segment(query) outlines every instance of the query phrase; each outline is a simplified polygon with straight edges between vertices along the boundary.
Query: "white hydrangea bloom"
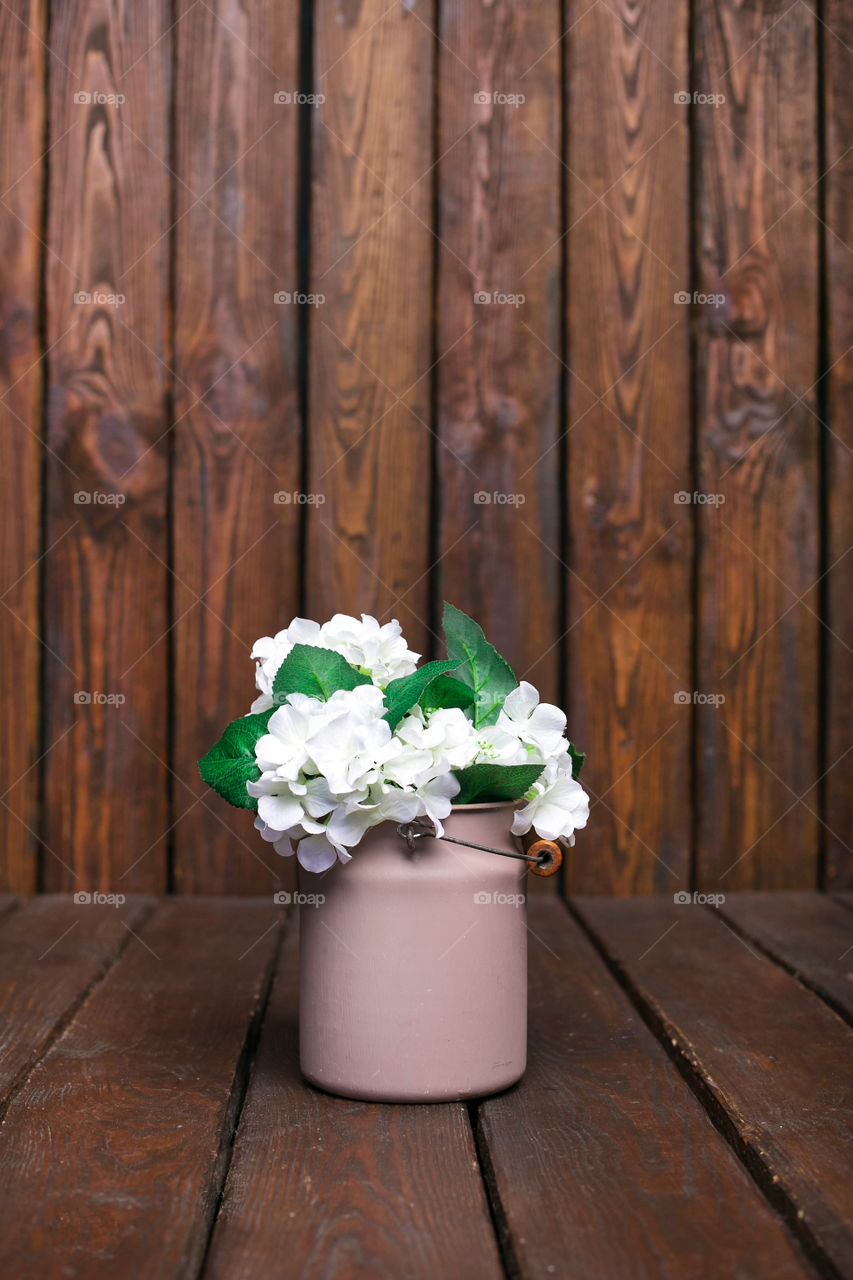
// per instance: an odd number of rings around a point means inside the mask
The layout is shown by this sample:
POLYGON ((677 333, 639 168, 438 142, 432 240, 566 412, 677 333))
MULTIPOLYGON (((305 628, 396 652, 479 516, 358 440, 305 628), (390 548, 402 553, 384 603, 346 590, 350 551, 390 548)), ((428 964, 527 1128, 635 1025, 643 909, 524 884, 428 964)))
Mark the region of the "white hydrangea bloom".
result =
POLYGON ((566 716, 562 710, 552 704, 540 703, 537 690, 529 682, 523 681, 508 694, 499 713, 497 727, 517 736, 519 740, 534 749, 542 760, 565 749, 566 716))
POLYGON ((516 811, 511 828, 513 834, 523 835, 533 828, 541 838, 553 840, 563 836, 574 844, 574 832, 586 826, 589 814, 589 799, 580 783, 572 777, 572 760, 567 753, 548 760, 542 773, 533 786, 533 798, 522 808, 516 811))
POLYGON ((439 835, 461 785, 454 773, 473 764, 543 764, 544 770, 513 819, 512 832, 521 835, 533 828, 542 838, 574 840, 574 832, 587 824, 589 800, 580 784, 573 779, 563 711, 540 701, 536 688, 524 681, 508 695, 494 725, 475 727, 462 708, 440 708, 427 714, 417 705, 392 730, 385 720, 384 688, 391 680, 414 673, 419 656, 409 650, 396 620, 383 625, 367 614, 358 619, 339 614, 323 625, 299 617, 275 636, 261 638, 252 649, 259 695, 251 709, 256 712, 273 708, 272 690, 276 672, 295 644, 319 645, 340 653, 349 663, 370 674, 372 683, 335 693, 326 701, 294 692, 272 713, 254 751, 261 776, 246 789, 258 802, 256 826, 264 840, 285 856, 295 853, 303 866, 318 873, 346 860, 369 829, 383 822, 403 823, 428 816, 439 835))
POLYGON ((309 619, 295 618, 288 627, 272 636, 260 637, 253 646, 251 657, 256 660, 256 686, 260 692, 250 708, 253 713, 263 712, 273 706, 273 681, 278 670, 296 643, 328 648, 340 654, 353 665, 368 672, 374 684, 383 688, 392 680, 413 673, 421 655, 409 650, 399 622, 394 620, 382 625, 370 615, 362 615, 360 620, 344 614, 337 614, 323 626, 309 619))
POLYGON ((413 673, 421 656, 409 650, 399 622, 395 619, 383 625, 370 615, 362 615, 360 621, 348 615, 337 614, 321 627, 321 644, 341 654, 348 662, 369 672, 374 683, 384 688, 390 681, 413 673))

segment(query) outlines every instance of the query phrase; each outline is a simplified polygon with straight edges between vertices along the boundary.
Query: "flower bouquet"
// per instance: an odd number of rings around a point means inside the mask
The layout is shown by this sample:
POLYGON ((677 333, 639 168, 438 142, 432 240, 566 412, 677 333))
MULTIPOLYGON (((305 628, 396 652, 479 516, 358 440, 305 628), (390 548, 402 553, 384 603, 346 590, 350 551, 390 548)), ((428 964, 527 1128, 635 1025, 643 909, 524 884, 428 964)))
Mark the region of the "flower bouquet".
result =
POLYGON ((541 702, 534 686, 517 678, 474 620, 446 602, 442 618, 448 658, 417 665, 420 656, 409 649, 396 620, 382 625, 366 614, 360 620, 339 613, 323 625, 298 617, 273 637, 259 639, 252 650, 259 693, 248 714, 230 723, 218 742, 199 762, 202 779, 233 805, 256 811, 255 826, 280 855, 295 854, 304 869, 321 873, 338 861, 347 863, 368 830, 385 822, 405 823, 429 818, 438 837, 452 808, 493 801, 522 802, 512 818, 512 833, 520 836, 531 830, 544 839, 573 838, 588 820, 589 799, 577 779, 584 758, 565 737, 566 717, 558 707, 541 702))
POLYGON ((337 615, 322 625, 301 618, 255 645, 257 697, 248 714, 233 722, 199 764, 203 779, 234 805, 256 811, 255 826, 280 854, 296 854, 299 865, 300 945, 300 1064, 308 1081, 344 1096, 390 1101, 432 1101, 481 1095, 506 1087, 522 1075, 526 1060, 526 909, 523 888, 528 856, 515 848, 511 834, 569 840, 588 820, 588 799, 577 778, 583 759, 565 736, 566 718, 558 708, 540 702, 533 685, 519 681, 473 620, 447 603, 443 618, 447 658, 419 665, 396 623, 337 615))

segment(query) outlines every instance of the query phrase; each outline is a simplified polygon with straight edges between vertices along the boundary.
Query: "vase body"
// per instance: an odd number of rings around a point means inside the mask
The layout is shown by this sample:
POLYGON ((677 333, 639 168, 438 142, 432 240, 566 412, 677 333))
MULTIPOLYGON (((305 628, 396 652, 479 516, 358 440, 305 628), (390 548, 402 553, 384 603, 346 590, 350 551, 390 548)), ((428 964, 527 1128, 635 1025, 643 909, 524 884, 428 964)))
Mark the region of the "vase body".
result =
MULTIPOLYGON (((299 868, 299 893, 324 900, 300 906, 300 1063, 305 1078, 330 1092, 361 1099, 402 1102, 434 1102, 483 1095, 503 1089, 519 1079, 526 1065, 527 941, 524 862, 422 836, 411 853, 391 822, 367 832, 350 861, 318 876, 299 868)), ((446 835, 517 853, 510 831, 512 804, 460 806, 444 823, 446 835)))

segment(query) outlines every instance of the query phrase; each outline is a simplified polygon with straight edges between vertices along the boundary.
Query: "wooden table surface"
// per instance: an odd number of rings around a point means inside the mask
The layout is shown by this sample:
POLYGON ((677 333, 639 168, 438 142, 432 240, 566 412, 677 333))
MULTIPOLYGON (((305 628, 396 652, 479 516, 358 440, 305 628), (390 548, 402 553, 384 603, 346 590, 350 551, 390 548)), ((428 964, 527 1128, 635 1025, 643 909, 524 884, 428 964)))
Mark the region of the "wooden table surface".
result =
POLYGON ((853 1031, 853 898, 781 893, 731 896, 720 909, 665 899, 536 899, 530 903, 530 1064, 521 1085, 478 1104, 378 1105, 338 1099, 304 1085, 297 1067, 296 922, 265 899, 134 899, 117 908, 50 897, 0 901, 0 1273, 6 1280, 81 1277, 371 1277, 488 1280, 492 1277, 767 1278, 853 1275, 853 1031))

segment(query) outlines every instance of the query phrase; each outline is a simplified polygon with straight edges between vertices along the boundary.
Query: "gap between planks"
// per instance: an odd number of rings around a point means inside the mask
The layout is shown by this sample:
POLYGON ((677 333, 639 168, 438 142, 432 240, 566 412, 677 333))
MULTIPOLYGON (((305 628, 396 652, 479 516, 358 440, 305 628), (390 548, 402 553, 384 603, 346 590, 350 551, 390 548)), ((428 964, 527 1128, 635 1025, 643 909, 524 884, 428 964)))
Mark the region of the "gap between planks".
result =
MULTIPOLYGON (((732 931, 746 943, 750 944, 766 959, 789 974, 802 988, 822 1002, 847 1025, 853 1027, 853 1013, 820 984, 817 978, 812 978, 806 972, 762 940, 755 931, 751 931, 742 923, 728 914, 722 909, 720 913, 721 918, 732 931)), ((710 906, 704 909, 714 911, 710 906)))
MULTIPOLYGON (((673 1040, 662 1018, 644 997, 636 983, 570 899, 563 901, 569 914, 590 941, 611 975, 629 999, 640 1017, 659 1043, 705 1111, 714 1128, 729 1145, 769 1204, 780 1216, 818 1274, 833 1280, 843 1280, 842 1274, 798 1214, 797 1206, 779 1181, 774 1181, 773 1171, 761 1156, 743 1141, 732 1118, 707 1085, 699 1065, 694 1064, 679 1043, 673 1040)), ((800 974, 791 974, 808 993, 830 1007, 819 992, 815 992, 800 980, 800 974)), ((790 973, 773 955, 767 954, 762 957, 769 963, 790 973)), ((714 907, 703 907, 707 911, 714 915, 714 907)), ((733 930, 739 937, 741 931, 733 930)))
POLYGON ((512 1236, 507 1214, 499 1194, 497 1177, 488 1144, 482 1129, 481 1108, 488 1098, 469 1100, 467 1110, 478 1166, 501 1264, 508 1280, 520 1280, 523 1274, 512 1243, 512 1236))
POLYGON ((277 931, 276 944, 269 961, 257 1004, 248 1025, 242 1050, 236 1065, 229 1098, 220 1134, 217 1157, 213 1168, 207 1200, 210 1205, 205 1242, 196 1276, 200 1280, 204 1276, 221 1207, 243 1108, 246 1098, 252 1066, 260 1039, 274 983, 280 966, 284 941, 288 931, 294 927, 296 915, 291 907, 276 924, 277 931))

